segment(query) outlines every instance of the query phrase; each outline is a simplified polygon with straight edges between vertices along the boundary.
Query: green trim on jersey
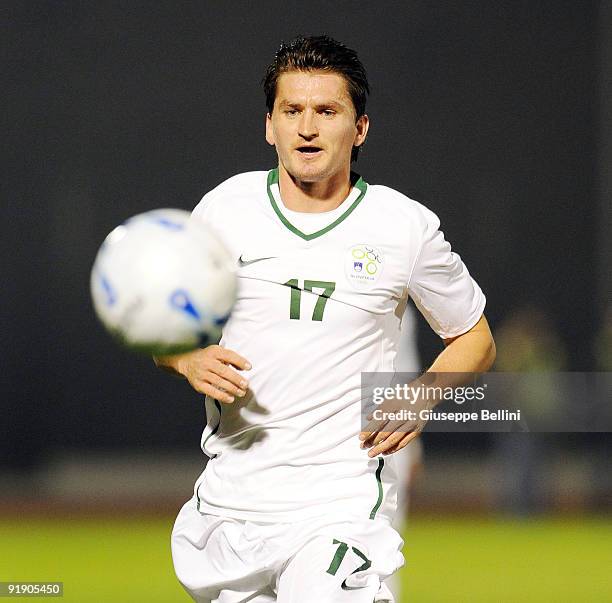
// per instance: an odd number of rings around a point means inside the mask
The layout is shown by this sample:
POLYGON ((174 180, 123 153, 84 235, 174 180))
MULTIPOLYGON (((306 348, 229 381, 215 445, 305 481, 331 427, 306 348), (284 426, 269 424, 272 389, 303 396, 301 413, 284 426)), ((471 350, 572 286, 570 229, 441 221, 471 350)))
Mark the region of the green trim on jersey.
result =
POLYGON ((324 228, 311 234, 305 234, 291 224, 278 207, 271 190, 271 185, 279 183, 278 167, 269 171, 267 182, 267 193, 272 206, 276 214, 285 227, 298 236, 307 241, 314 239, 328 232, 347 218, 356 208, 362 200, 367 190, 367 183, 359 176, 355 174, 357 178, 353 186, 361 192, 357 198, 345 212, 330 224, 324 228))
POLYGON ((379 462, 377 470, 375 475, 377 483, 378 489, 378 498, 370 514, 369 519, 373 520, 375 517, 382 503, 383 497, 383 489, 381 480, 381 476, 382 470, 384 466, 384 459, 379 457, 379 462))

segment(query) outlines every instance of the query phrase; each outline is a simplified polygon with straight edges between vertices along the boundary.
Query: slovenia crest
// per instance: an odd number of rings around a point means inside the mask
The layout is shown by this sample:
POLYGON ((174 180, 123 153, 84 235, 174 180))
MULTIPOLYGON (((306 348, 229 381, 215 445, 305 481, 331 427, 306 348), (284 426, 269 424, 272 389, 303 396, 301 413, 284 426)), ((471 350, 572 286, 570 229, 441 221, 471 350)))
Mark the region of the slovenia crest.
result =
POLYGON ((367 244, 357 244, 352 246, 346 251, 345 264, 345 273, 350 284, 357 288, 368 288, 376 283, 380 277, 383 269, 383 258, 379 249, 367 244))

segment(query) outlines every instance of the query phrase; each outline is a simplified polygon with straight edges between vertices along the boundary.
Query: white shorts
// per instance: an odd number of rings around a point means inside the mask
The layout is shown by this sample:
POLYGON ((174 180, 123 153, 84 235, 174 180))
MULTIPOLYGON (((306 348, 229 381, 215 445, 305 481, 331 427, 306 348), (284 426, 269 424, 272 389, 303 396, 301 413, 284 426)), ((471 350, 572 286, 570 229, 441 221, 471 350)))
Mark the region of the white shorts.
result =
POLYGON ((193 498, 183 506, 176 520, 172 534, 172 554, 177 577, 189 594, 199 603, 393 603, 393 597, 382 581, 403 565, 402 539, 386 520, 321 519, 290 523, 261 523, 203 514, 197 511, 193 498))

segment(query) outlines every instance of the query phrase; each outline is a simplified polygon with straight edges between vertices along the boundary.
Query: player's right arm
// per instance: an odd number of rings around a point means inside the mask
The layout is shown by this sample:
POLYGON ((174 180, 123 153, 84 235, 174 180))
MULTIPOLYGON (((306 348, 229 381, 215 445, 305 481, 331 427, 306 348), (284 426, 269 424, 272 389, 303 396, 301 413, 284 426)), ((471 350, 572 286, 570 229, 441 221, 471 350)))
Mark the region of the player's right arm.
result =
MULTIPOLYGON (((249 382, 235 370, 248 371, 252 367, 247 360, 235 352, 218 345, 213 345, 182 354, 167 356, 155 356, 154 360, 159 369, 187 379, 195 391, 209 396, 221 402, 228 403, 234 402, 235 397, 245 397, 249 382)), ((210 225, 223 238, 227 216, 218 214, 218 209, 223 206, 222 200, 229 197, 223 192, 236 176, 205 194, 192 213, 192 219, 210 225)))
POLYGON ((176 375, 186 378, 194 389, 198 392, 209 396, 221 402, 230 403, 234 401, 236 396, 243 397, 248 387, 248 381, 234 369, 243 370, 250 370, 251 366, 247 360, 235 352, 217 345, 212 345, 208 347, 181 354, 168 356, 154 356, 155 364, 161 369, 176 375))

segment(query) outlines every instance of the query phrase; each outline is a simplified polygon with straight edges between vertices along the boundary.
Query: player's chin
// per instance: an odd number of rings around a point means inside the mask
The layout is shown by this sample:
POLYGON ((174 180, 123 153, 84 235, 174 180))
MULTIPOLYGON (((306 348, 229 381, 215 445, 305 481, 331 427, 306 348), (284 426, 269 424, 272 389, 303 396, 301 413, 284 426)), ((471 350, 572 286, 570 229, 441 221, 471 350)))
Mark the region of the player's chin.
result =
POLYGON ((295 178, 303 182, 318 182, 324 180, 328 177, 328 172, 323 165, 306 164, 308 165, 298 164, 295 168, 293 175, 295 178))

